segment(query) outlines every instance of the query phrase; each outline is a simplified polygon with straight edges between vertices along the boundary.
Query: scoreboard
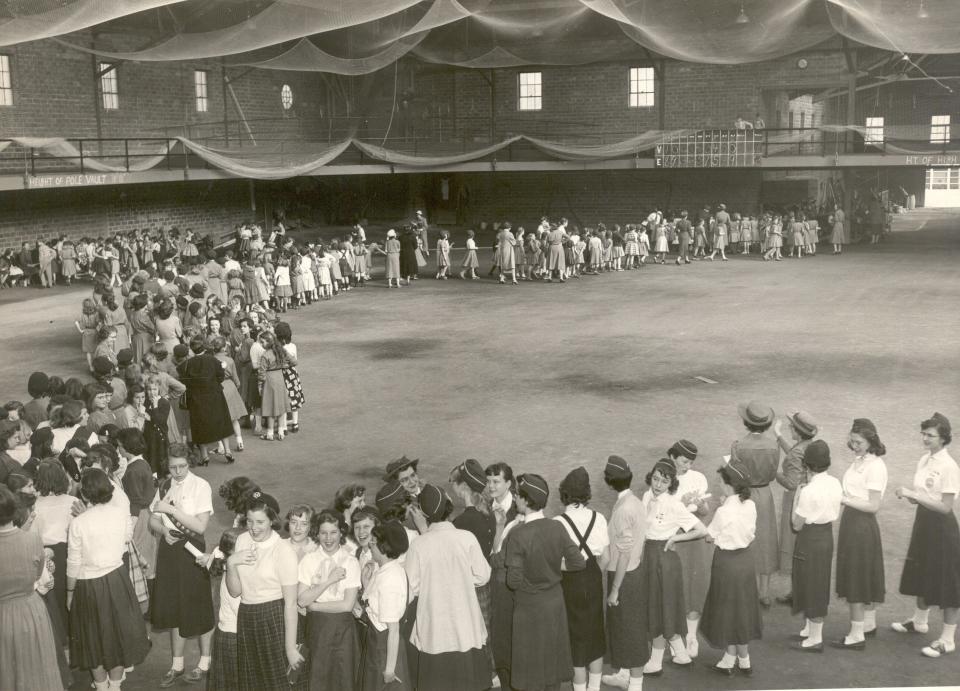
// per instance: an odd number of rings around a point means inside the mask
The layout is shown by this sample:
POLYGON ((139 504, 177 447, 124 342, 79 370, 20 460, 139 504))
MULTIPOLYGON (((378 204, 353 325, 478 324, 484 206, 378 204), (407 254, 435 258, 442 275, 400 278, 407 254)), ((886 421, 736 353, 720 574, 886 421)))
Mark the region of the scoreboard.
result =
POLYGON ((699 168, 752 167, 758 165, 764 149, 764 134, 750 129, 746 130, 707 130, 694 133, 666 136, 655 148, 655 167, 660 168, 699 168))

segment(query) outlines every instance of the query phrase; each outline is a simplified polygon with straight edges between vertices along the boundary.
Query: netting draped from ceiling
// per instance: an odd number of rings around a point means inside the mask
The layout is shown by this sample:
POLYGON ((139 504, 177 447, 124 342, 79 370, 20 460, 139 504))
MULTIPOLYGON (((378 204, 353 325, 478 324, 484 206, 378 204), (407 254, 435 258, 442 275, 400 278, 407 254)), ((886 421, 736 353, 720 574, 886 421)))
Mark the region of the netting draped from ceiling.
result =
MULTIPOLYGON (((410 53, 426 61, 472 67, 501 67, 525 64, 574 64, 647 55, 644 51, 689 62, 732 64, 763 61, 803 50, 839 34, 865 45, 907 53, 960 53, 960 0, 285 0, 249 5, 256 0, 22 0, 7 3, 0 12, 0 46, 62 35, 135 14, 148 24, 149 11, 167 10, 184 21, 183 30, 161 32, 151 46, 135 51, 92 50, 108 58, 147 61, 181 60, 231 56, 231 63, 286 69, 362 74, 379 69, 410 53), (218 7, 248 7, 249 12, 217 11, 218 7), (190 12, 204 10, 203 21, 190 21, 190 12)), ((80 47, 87 41, 69 37, 67 43, 80 47)))

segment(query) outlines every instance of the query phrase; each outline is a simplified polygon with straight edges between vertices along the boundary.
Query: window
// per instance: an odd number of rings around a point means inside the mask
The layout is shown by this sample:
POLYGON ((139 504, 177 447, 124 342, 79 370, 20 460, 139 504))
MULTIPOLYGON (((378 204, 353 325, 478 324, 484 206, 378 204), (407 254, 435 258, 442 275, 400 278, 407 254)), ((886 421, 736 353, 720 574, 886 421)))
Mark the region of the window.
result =
POLYGON ((290 110, 293 105, 293 93, 291 87, 285 83, 281 89, 281 104, 284 110, 290 110))
POLYGON ((960 169, 956 168, 928 168, 926 171, 926 184, 925 186, 927 190, 956 190, 960 189, 960 169))
POLYGON ((109 63, 102 62, 98 64, 98 71, 100 75, 100 83, 102 99, 102 104, 104 109, 111 110, 119 108, 119 97, 117 73, 116 66, 109 63))
POLYGON ((800 117, 800 128, 802 129, 806 127, 806 123, 805 119, 806 117, 806 113, 802 111, 801 110, 800 117))
POLYGON ((629 75, 629 107, 651 107, 655 105, 655 73, 653 67, 645 67, 643 68, 630 68, 629 75))
POLYGON ((793 129, 794 127, 794 113, 795 112, 791 111, 788 114, 788 125, 789 129, 793 129))
POLYGON ((13 106, 13 98, 11 77, 9 55, 0 55, 0 106, 13 106))
POLYGON ((815 129, 816 125, 815 126, 816 118, 816 113, 811 113, 810 120, 810 127, 815 129))
POLYGON ((949 142, 951 137, 950 132, 951 115, 934 115, 931 118, 930 143, 944 143, 949 142))
POLYGON ((195 70, 194 74, 195 98, 196 112, 208 112, 207 80, 207 70, 195 70))
POLYGON ((865 124, 865 144, 883 144, 884 140, 884 117, 867 117, 865 124))
POLYGON ((519 89, 518 109, 522 111, 542 110, 542 72, 521 72, 518 77, 519 89))

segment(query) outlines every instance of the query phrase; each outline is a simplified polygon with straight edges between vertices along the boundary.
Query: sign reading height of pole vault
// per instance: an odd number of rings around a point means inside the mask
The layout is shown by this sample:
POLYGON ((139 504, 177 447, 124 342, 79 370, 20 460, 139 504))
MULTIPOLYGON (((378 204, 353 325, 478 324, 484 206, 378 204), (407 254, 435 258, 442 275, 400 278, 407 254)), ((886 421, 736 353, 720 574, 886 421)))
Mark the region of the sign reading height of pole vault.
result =
POLYGON ((655 167, 660 168, 706 168, 751 167, 758 165, 763 152, 763 134, 752 130, 735 130, 705 130, 690 134, 669 136, 656 146, 655 155, 655 167))

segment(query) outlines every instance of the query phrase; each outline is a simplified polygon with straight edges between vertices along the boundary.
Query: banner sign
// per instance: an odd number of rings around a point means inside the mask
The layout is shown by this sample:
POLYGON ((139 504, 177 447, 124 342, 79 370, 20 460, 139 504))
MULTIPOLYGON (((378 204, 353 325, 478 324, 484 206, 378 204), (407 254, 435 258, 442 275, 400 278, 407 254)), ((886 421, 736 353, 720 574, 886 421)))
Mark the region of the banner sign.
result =
POLYGON ((30 189, 59 188, 64 187, 110 185, 127 183, 128 173, 74 173, 72 174, 24 175, 25 188, 30 189))

